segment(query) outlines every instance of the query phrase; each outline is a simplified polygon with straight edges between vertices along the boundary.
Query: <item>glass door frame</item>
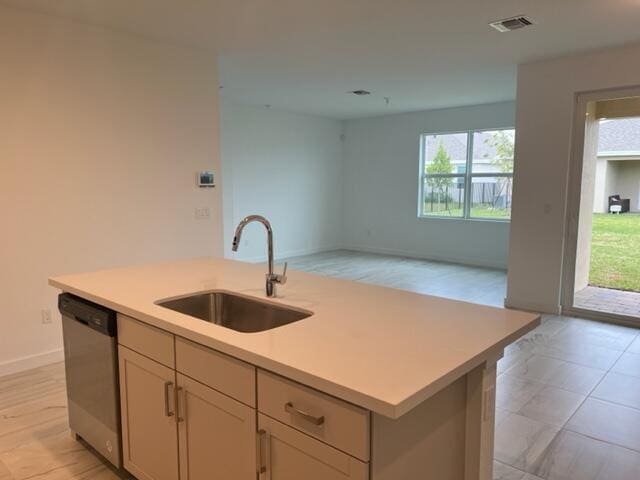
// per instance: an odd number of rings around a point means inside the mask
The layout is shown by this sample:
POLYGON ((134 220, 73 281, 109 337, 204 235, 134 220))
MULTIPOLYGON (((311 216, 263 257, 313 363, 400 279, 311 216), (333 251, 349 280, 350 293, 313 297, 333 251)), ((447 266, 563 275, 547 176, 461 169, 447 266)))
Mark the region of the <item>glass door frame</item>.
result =
POLYGON ((577 307, 574 302, 575 290, 576 265, 578 254, 578 243, 583 173, 586 137, 587 115, 589 107, 593 102, 634 97, 640 97, 640 86, 617 89, 610 89, 576 93, 574 101, 575 106, 571 142, 570 161, 567 182, 567 199, 566 203, 560 303, 562 315, 572 316, 628 325, 636 327, 640 326, 640 317, 604 312, 577 307))

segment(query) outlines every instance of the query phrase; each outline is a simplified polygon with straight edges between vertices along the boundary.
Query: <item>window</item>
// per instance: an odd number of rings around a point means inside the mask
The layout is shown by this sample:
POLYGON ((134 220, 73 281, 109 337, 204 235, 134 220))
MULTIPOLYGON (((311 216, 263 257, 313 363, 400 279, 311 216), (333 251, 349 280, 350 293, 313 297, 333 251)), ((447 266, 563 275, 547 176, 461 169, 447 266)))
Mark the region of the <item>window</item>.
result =
POLYGON ((502 220, 510 220, 512 191, 515 130, 511 129, 474 131, 455 133, 421 135, 421 173, 419 211, 420 217, 439 217, 502 220))

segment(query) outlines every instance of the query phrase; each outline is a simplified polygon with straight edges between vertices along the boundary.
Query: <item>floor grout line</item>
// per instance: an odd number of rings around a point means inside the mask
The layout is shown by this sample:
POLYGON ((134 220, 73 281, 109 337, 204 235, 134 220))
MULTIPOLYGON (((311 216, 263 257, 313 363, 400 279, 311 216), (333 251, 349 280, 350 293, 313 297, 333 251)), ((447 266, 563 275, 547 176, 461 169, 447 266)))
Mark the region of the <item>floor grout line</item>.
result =
MULTIPOLYGON (((517 413, 507 408, 507 412, 538 422, 546 428, 553 428, 557 430, 542 452, 536 458, 532 465, 536 464, 548 456, 555 446, 561 435, 569 433, 591 439, 602 444, 624 449, 631 452, 640 453, 635 449, 599 438, 590 436, 567 428, 571 421, 589 399, 592 399, 634 410, 639 411, 633 407, 606 400, 602 400, 593 396, 594 393, 615 367, 637 338, 640 338, 640 333, 636 333, 624 349, 613 348, 595 344, 590 342, 583 342, 587 346, 598 347, 615 353, 615 358, 607 368, 598 368, 575 361, 546 354, 535 352, 537 346, 535 341, 532 350, 523 354, 529 357, 518 361, 504 371, 500 375, 526 382, 530 382, 538 386, 554 388, 571 393, 578 394, 576 392, 535 379, 526 378, 509 372, 531 360, 535 356, 545 358, 564 363, 602 372, 602 376, 585 394, 581 394, 582 400, 569 417, 559 426, 546 421, 538 420, 529 417, 520 409, 517 413)), ((572 324, 568 323, 553 334, 545 336, 539 341, 539 345, 548 345, 554 338, 564 333, 572 324)), ((522 469, 509 463, 502 462, 495 460, 522 473, 522 469)), ((538 473, 538 469, 525 469, 523 473, 534 475, 538 473)), ((549 473, 541 478, 546 480, 549 473)), ((535 398, 536 393, 531 398, 535 398)))

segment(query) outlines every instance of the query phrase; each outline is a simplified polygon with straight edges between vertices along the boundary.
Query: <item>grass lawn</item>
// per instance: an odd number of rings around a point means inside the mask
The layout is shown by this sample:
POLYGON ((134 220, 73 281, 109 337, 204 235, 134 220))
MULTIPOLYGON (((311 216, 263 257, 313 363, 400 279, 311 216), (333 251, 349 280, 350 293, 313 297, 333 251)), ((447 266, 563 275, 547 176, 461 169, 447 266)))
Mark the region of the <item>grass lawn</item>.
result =
POLYGON ((640 215, 636 214, 593 214, 591 257, 589 283, 595 286, 624 290, 640 291, 640 215))
MULTIPOLYGON (((510 209, 498 208, 492 208, 486 205, 471 207, 470 218, 504 219, 510 219, 510 209)), ((445 210, 445 204, 434 204, 434 211, 430 211, 431 205, 427 202, 425 202, 424 216, 445 217, 463 217, 463 208, 450 208, 449 210, 445 210)), ((452 205, 457 206, 457 202, 452 205)))

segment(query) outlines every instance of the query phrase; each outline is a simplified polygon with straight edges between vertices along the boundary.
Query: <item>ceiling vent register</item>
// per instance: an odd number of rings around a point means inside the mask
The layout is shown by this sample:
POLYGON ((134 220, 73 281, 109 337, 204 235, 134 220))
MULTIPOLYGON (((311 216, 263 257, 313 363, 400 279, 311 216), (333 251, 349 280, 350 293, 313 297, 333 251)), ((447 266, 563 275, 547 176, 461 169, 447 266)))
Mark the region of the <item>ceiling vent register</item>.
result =
POLYGON ((513 17, 497 21, 490 23, 490 26, 502 33, 508 32, 521 29, 530 26, 534 24, 532 20, 524 16, 520 15, 520 16, 513 17))

